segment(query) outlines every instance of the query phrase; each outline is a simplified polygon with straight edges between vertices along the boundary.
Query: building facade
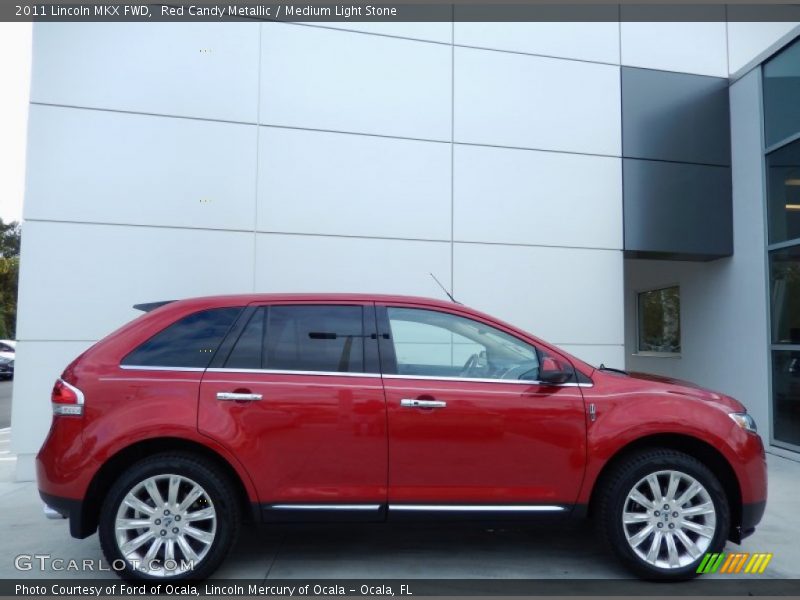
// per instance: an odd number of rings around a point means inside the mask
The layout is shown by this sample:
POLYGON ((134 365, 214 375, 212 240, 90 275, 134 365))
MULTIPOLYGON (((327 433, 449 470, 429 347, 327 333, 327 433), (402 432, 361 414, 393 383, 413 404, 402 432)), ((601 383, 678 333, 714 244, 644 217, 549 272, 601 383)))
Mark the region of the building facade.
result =
MULTIPOLYGON (((589 362, 681 377, 730 393, 747 405, 776 447, 798 449, 797 420, 787 436, 771 419, 796 414, 800 401, 790 385, 797 353, 798 287, 783 286, 784 304, 770 312, 769 272, 796 269, 798 225, 767 212, 767 169, 788 180, 798 123, 787 113, 762 126, 763 80, 772 63, 757 63, 798 34, 794 23, 735 23, 696 23, 415 23, 35 24, 34 45, 12 431, 19 480, 33 477, 33 458, 50 424, 50 386, 72 357, 137 315, 134 303, 220 293, 299 291, 355 291, 442 296, 432 273, 461 301, 521 326, 589 362)), ((781 92, 797 104, 797 68, 781 92)))

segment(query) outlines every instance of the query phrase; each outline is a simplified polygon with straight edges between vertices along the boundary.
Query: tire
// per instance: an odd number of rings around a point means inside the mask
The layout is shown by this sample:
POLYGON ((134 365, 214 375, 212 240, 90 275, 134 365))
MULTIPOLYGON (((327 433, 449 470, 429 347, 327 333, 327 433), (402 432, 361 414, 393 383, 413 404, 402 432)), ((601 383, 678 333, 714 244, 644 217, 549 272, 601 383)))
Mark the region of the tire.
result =
POLYGON ((651 580, 685 580, 695 577, 697 568, 706 553, 721 551, 729 534, 730 510, 726 495, 719 481, 703 463, 691 456, 671 449, 655 448, 634 453, 612 469, 602 482, 599 491, 596 515, 600 536, 612 553, 628 568, 640 577, 651 580), (658 503, 654 503, 653 479, 659 490, 658 503))
POLYGON ((238 534, 241 518, 239 505, 229 479, 212 465, 191 454, 170 453, 155 455, 132 465, 114 483, 103 501, 99 522, 99 537, 103 552, 110 566, 122 579, 169 581, 206 578, 215 571, 227 555, 238 534))

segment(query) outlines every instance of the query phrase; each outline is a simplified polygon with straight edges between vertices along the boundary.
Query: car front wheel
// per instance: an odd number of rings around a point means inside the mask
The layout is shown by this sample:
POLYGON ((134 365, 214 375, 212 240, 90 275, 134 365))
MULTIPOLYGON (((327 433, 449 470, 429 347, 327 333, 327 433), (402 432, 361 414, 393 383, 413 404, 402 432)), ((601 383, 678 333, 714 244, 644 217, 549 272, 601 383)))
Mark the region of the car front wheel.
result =
POLYGON ((236 536, 240 519, 236 499, 226 478, 213 467, 189 455, 158 455, 137 463, 124 472, 111 488, 102 507, 99 526, 100 542, 109 564, 122 577, 128 579, 202 579, 211 574, 226 556, 236 536))
POLYGON ((719 481, 705 465, 693 457, 671 449, 654 449, 637 453, 615 467, 606 479, 600 494, 598 515, 601 534, 616 556, 635 573, 647 579, 678 580, 694 577, 698 566, 707 552, 720 552, 728 536, 730 512, 726 495, 719 481))

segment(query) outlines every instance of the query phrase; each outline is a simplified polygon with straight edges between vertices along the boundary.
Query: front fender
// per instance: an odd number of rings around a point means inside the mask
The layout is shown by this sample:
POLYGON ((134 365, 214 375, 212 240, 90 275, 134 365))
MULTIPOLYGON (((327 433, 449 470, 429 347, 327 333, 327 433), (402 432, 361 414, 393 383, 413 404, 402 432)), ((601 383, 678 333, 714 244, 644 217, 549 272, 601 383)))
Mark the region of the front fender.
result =
POLYGON ((660 394, 617 396, 613 398, 587 398, 587 402, 596 403, 596 420, 587 428, 587 465, 578 503, 588 504, 598 479, 606 465, 632 445, 653 436, 666 435, 684 436, 701 442, 718 451, 731 467, 737 479, 743 503, 764 501, 766 497, 766 474, 763 445, 759 436, 742 430, 728 415, 723 404, 665 392, 660 394))

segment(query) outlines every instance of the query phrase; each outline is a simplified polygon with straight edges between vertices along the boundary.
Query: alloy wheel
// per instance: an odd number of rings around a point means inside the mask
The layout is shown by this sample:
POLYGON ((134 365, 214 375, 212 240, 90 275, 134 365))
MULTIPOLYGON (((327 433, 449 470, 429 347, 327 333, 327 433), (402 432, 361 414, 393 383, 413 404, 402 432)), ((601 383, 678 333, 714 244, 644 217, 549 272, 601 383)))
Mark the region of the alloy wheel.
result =
POLYGON ((638 481, 629 492, 623 505, 622 520, 624 533, 630 547, 640 559, 653 566, 664 569, 678 569, 688 566, 703 556, 708 549, 716 532, 716 509, 708 490, 694 477, 677 470, 661 470, 649 474, 638 481))
POLYGON ((188 477, 175 474, 164 474, 149 477, 134 485, 123 498, 116 513, 115 526, 115 540, 120 553, 133 568, 147 575, 159 577, 179 575, 191 570, 203 560, 211 548, 217 532, 217 512, 209 495, 203 487, 188 477))

